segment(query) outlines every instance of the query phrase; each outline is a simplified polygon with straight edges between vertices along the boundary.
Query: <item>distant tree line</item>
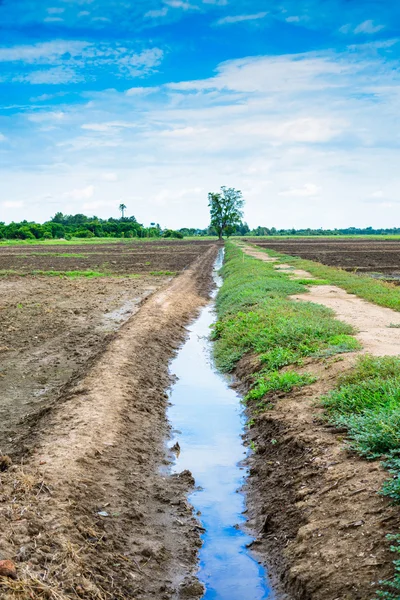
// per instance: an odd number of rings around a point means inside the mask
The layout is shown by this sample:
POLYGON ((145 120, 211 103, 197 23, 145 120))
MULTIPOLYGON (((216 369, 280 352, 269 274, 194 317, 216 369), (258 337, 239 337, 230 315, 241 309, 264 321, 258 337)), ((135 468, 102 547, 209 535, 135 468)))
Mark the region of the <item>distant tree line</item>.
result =
MULTIPOLYGON (((13 222, 7 225, 0 221, 0 239, 16 239, 25 240, 87 238, 103 237, 118 238, 174 238, 214 236, 218 237, 221 232, 213 225, 203 229, 199 228, 182 228, 178 230, 164 229, 158 224, 152 222, 148 228, 137 222, 136 218, 132 216, 128 217, 102 219, 95 216, 89 217, 82 214, 68 215, 58 212, 52 219, 42 224, 29 221, 13 222)), ((363 235, 400 234, 400 228, 358 228, 354 227, 339 229, 281 229, 261 227, 250 229, 247 223, 240 221, 235 224, 225 228, 224 234, 228 236, 288 236, 363 235)))
POLYGON ((6 225, 0 221, 0 239, 19 239, 23 240, 50 239, 92 238, 96 237, 127 238, 163 237, 168 238, 183 238, 183 234, 178 231, 167 229, 162 229, 159 224, 151 223, 148 228, 137 222, 135 216, 128 217, 101 219, 95 216, 91 217, 82 214, 68 215, 58 212, 51 220, 41 224, 24 220, 18 223, 14 222, 6 225))

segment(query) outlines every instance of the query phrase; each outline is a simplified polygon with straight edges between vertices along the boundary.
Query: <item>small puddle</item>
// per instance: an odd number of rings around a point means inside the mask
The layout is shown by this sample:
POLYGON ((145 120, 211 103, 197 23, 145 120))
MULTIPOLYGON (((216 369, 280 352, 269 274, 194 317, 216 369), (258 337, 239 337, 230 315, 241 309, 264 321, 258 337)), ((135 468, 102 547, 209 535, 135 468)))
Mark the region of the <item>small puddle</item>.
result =
MULTIPOLYGON (((216 320, 212 302, 201 311, 200 316, 189 329, 189 337, 171 366, 171 373, 179 378, 171 390, 168 417, 176 434, 171 444, 179 443, 181 451, 172 470, 177 472, 187 469, 193 473, 198 489, 188 497, 205 529, 200 556, 199 580, 206 586, 205 600, 272 600, 273 594, 269 586, 265 570, 251 555, 246 546, 254 539, 242 530, 245 520, 243 513, 245 508, 243 495, 240 491, 248 471, 240 464, 247 454, 243 444, 244 418, 239 396, 229 385, 229 379, 216 371, 211 358, 210 326, 216 320)), ((223 262, 223 250, 221 250, 215 265, 214 279, 218 288, 222 282, 217 273, 223 262)))

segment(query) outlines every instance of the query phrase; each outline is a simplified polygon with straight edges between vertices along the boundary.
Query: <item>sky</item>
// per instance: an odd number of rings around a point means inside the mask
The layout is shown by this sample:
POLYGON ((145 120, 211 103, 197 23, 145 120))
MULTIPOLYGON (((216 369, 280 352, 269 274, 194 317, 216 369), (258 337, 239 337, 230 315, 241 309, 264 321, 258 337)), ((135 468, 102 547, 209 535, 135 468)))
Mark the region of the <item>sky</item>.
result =
POLYGON ((223 186, 239 188, 246 199, 245 218, 251 227, 400 227, 400 2, 391 0, 0 0, 0 221, 47 220, 57 212, 118 217, 120 202, 142 223, 158 222, 164 227, 206 227, 209 222, 207 195, 223 186))

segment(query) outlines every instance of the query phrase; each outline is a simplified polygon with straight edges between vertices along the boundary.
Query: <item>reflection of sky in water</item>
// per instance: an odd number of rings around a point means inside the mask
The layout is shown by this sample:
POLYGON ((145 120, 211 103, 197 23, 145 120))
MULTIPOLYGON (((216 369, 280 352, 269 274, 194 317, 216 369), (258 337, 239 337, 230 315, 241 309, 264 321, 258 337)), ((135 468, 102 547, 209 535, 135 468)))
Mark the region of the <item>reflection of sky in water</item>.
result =
POLYGON ((237 464, 244 458, 245 453, 241 437, 243 430, 240 401, 236 393, 229 387, 225 378, 214 371, 210 363, 208 336, 214 317, 211 308, 207 307, 202 312, 200 317, 190 329, 190 337, 171 366, 171 372, 179 378, 172 391, 171 398, 172 406, 169 410, 169 418, 174 428, 180 432, 177 438, 181 447, 181 453, 175 467, 176 472, 189 468, 201 489, 191 495, 190 501, 202 514, 200 518, 206 530, 203 547, 200 552, 200 579, 207 585, 206 600, 263 600, 272 597, 264 571, 248 553, 245 547, 252 539, 234 526, 243 523, 244 498, 238 491, 243 483, 244 469, 237 464))

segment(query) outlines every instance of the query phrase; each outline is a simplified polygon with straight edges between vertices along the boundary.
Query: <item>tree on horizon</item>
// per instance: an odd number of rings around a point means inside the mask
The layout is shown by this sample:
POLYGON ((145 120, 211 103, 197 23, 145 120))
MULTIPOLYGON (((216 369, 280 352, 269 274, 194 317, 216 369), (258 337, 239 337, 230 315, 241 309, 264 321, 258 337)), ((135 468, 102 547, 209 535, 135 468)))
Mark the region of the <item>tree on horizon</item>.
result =
POLYGON ((121 211, 121 217, 123 220, 124 216, 124 212, 127 208, 127 206, 123 203, 122 202, 119 206, 119 210, 121 211))
POLYGON ((241 191, 234 188, 228 188, 222 185, 220 193, 209 193, 208 196, 211 220, 211 225, 216 231, 220 240, 222 240, 224 233, 229 234, 237 226, 241 224, 243 215, 242 209, 245 203, 243 196, 241 191))

